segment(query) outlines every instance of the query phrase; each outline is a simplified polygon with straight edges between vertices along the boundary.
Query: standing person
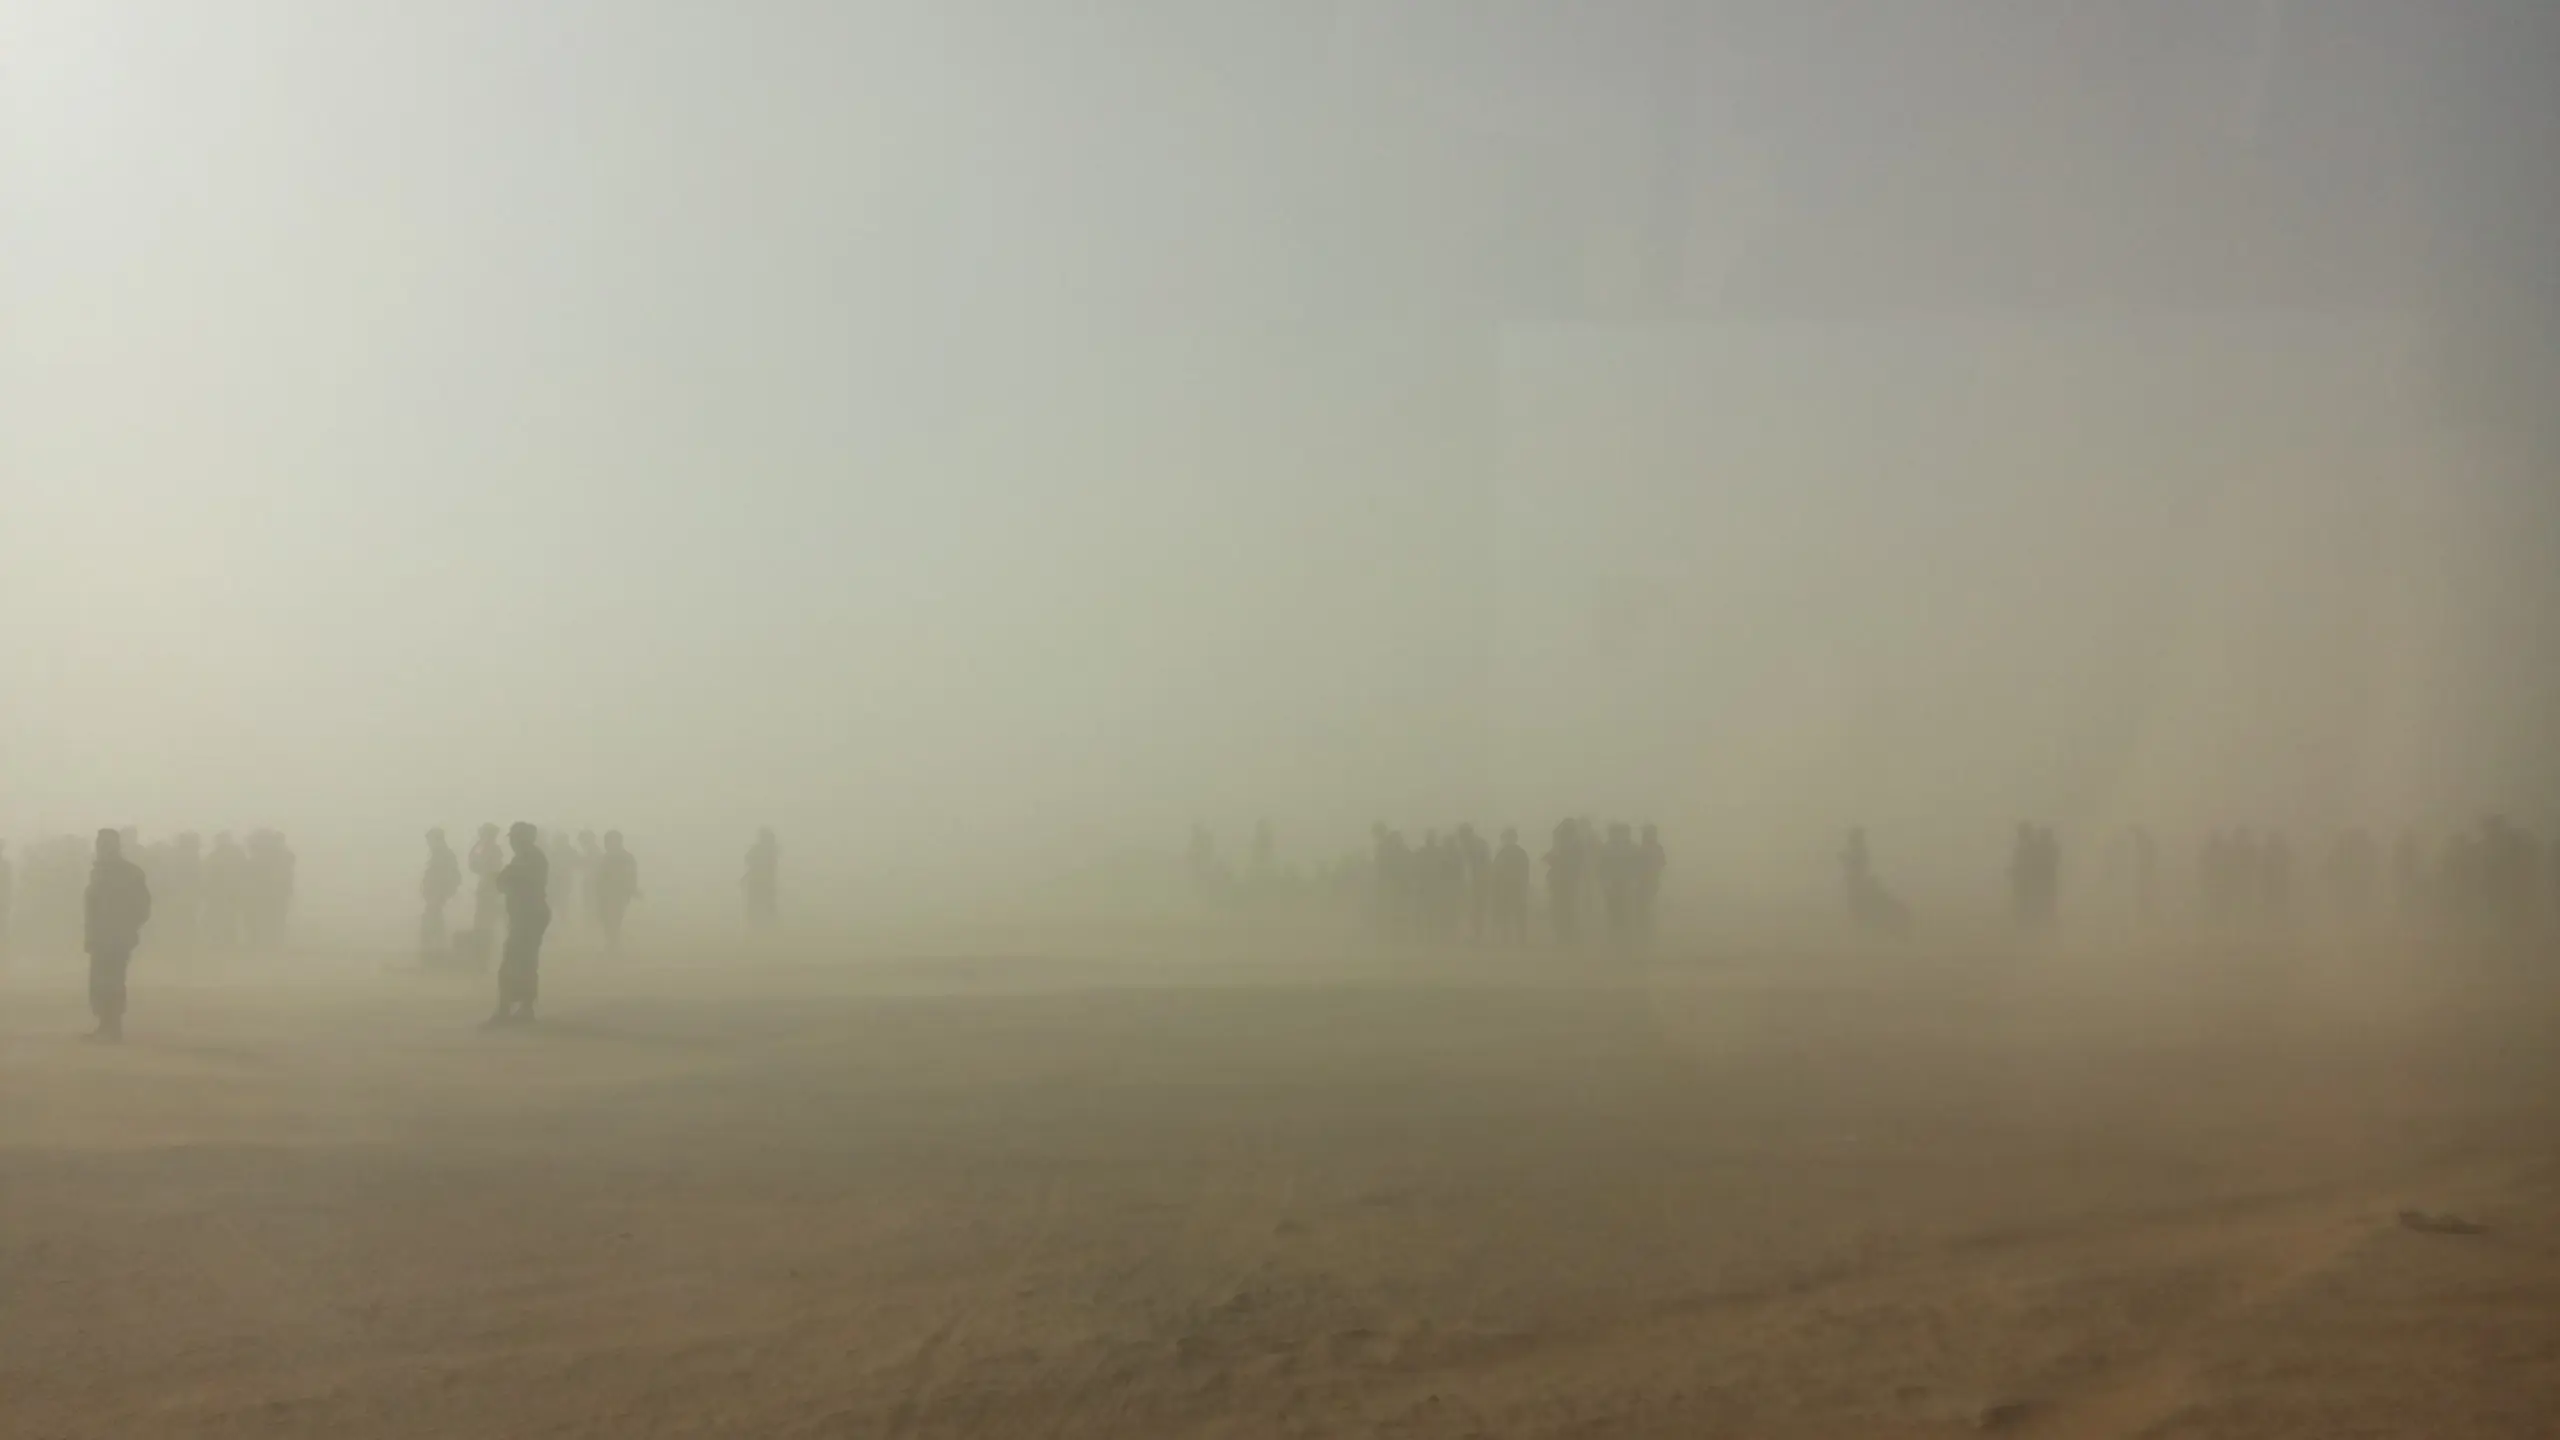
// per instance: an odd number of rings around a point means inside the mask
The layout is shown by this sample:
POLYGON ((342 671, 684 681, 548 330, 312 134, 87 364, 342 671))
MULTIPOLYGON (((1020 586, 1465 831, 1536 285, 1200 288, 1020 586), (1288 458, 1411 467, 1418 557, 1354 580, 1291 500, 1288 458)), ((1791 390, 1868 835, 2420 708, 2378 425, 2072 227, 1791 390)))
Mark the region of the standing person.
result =
POLYGON ((1852 920, 1860 929, 1899 940, 1909 934, 1910 918, 1907 907, 1889 891, 1875 871, 1866 830, 1862 827, 1850 830, 1839 858, 1845 901, 1852 920))
POLYGON ((609 951, 618 953, 623 922, 629 907, 639 896, 635 857, 626 849, 622 831, 607 831, 589 883, 594 894, 597 916, 604 933, 609 951))
POLYGON ((2134 902, 2137 919, 2146 924, 2154 919, 2157 911, 2159 874, 2157 845, 2148 827, 2136 826, 2131 835, 2134 872, 2134 902))
POLYGON ((1551 918, 1557 943, 1564 947, 1572 947, 1579 939, 1579 904, 1584 881, 1585 859, 1581 833, 1572 818, 1558 822, 1553 832, 1550 849, 1545 858, 1551 918))
POLYGON ((84 944, 89 960, 90 1003, 97 1025, 89 1038, 106 1043, 121 1042, 127 1001, 127 970, 151 911, 151 895, 142 869, 123 855, 122 837, 113 828, 98 831, 94 861, 85 893, 84 944))
POLYGON ((205 862, 201 906, 201 926, 208 946, 229 951, 240 942, 249 859, 230 831, 219 831, 205 862))
POLYGON ((579 867, 581 891, 576 904, 589 918, 601 920, 601 908, 597 882, 602 856, 595 831, 583 828, 578 835, 579 867))
POLYGON ((161 955, 192 953, 196 948, 201 919, 204 858, 202 839, 194 832, 182 832, 162 850, 157 870, 146 865, 146 877, 153 887, 156 944, 161 955))
POLYGON ((557 826, 538 834, 538 844, 542 845, 550 868, 549 904, 554 916, 566 928, 573 928, 576 923, 579 894, 582 888, 585 856, 575 842, 572 831, 567 826, 557 826))
POLYGON ((533 825, 517 821, 507 833, 514 856, 495 877, 495 886, 505 901, 506 935, 502 962, 498 974, 498 1005, 483 1028, 532 1023, 538 992, 539 947, 552 918, 549 901, 550 868, 533 825))
POLYGON ((2016 826, 2008 872, 2013 922, 2021 931, 2033 928, 2036 914, 2035 893, 2038 847, 2037 831, 2030 823, 2021 821, 2016 826))
POLYGON ((1633 943, 1636 934, 1635 908, 1640 858, 1631 827, 1623 822, 1610 822, 1598 857, 1604 913, 1610 940, 1621 946, 1633 943))
MULTIPOLYGON (((745 873, 742 882, 745 893, 748 923, 753 930, 772 930, 778 921, 778 883, 779 847, 774 831, 764 826, 747 852, 745 873)), ((1194 851, 1196 857, 1200 838, 1207 832, 1195 829, 1194 851)))
POLYGON ((1651 940, 1655 932, 1658 902, 1662 879, 1667 866, 1667 852, 1659 838, 1657 825, 1647 822, 1641 827, 1637 861, 1636 884, 1636 922, 1639 939, 1651 940))
POLYGON ((1484 941, 1492 896, 1492 849, 1471 822, 1459 827, 1458 841, 1464 874, 1464 895, 1467 939, 1476 942, 1484 941))
POLYGON ((1493 933, 1499 943, 1516 947, 1526 943, 1530 877, 1530 858, 1519 841, 1516 829, 1505 828, 1501 846, 1491 861, 1492 919, 1493 933))
POLYGON ((296 862, 283 834, 272 829, 253 831, 248 844, 248 861, 245 873, 247 936, 253 949, 264 951, 281 946, 291 908, 296 862))
POLYGON ((468 867, 475 879, 471 933, 474 964, 486 967, 502 904, 497 879, 506 864, 495 823, 483 823, 468 854, 468 867))
POLYGON ((421 952, 429 964, 442 963, 451 957, 446 908, 461 889, 461 868, 459 859, 448 843, 444 829, 432 828, 425 834, 429 853, 421 884, 421 896, 424 906, 420 928, 421 952))

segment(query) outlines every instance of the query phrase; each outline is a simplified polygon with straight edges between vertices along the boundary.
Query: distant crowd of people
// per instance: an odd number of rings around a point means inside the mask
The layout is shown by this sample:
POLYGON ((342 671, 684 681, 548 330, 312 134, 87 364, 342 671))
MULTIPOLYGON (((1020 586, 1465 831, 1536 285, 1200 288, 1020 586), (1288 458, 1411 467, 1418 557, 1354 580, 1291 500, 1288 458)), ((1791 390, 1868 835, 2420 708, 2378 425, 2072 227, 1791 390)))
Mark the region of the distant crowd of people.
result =
MULTIPOLYGON (((154 932, 158 945, 172 953, 272 953, 285 939, 294 902, 296 858, 283 833, 268 828, 251 831, 244 843, 229 831, 218 832, 209 848, 194 831, 146 844, 133 826, 113 832, 119 856, 137 868, 155 899, 154 932)), ((14 859, 0 843, 0 955, 14 942, 37 946, 66 946, 84 935, 86 902, 98 845, 88 838, 64 835, 37 841, 14 859)))
MULTIPOLYGON (((1529 943, 1536 871, 1543 871, 1547 936, 1567 948, 1597 939, 1620 945, 1639 945, 1654 935, 1667 856, 1655 827, 1574 819, 1558 822, 1536 866, 1512 829, 1490 844, 1474 824, 1425 831, 1417 844, 1383 823, 1372 827, 1370 849, 1306 878, 1278 860, 1271 824, 1258 823, 1242 873, 1226 864, 1209 829, 1194 826, 1186 855, 1187 878, 1199 897, 1225 909, 1327 896, 1337 907, 1363 906, 1380 935, 1400 940, 1529 943)), ((2317 903, 2341 925, 2371 921, 2387 909, 2409 928, 2485 933, 2524 930, 2560 913, 2560 846, 2547 853, 2530 832, 2494 816, 2432 848, 2413 832, 2401 834, 2387 856, 2368 831, 2352 828, 2334 834, 2315 880, 2317 903)), ((2198 844, 2193 901, 2179 913, 2208 928, 2242 930, 2282 926, 2309 912, 2314 901, 2298 894, 2291 841, 2279 830, 2226 827, 2209 832, 2198 844)), ((2150 922, 2169 917, 2159 846, 2147 827, 2120 831, 2106 846, 2106 862, 2080 890, 2089 916, 2150 922)), ((2065 882, 2064 840, 2053 825, 2020 821, 2012 837, 2005 877, 2011 923, 2023 935, 2048 934, 2061 924, 2065 882)), ((1837 857, 1843 906, 1856 930, 1891 938, 1913 933, 1913 911, 1885 881, 1866 829, 1848 831, 1837 857)))
MULTIPOLYGON (((2533 833, 2494 815, 2433 845, 2414 831, 2403 831, 2386 852, 2370 830, 2355 827, 2334 832, 2315 872, 2299 878, 2292 841, 2282 830, 2226 826, 2209 831, 2197 845, 2190 919, 2212 928, 2234 930, 2282 928, 2318 914, 2342 926, 2369 923, 2388 913, 2405 929, 2478 933, 2523 932, 2560 915, 2560 848, 2546 854, 2533 833)), ((2098 892, 2100 912, 2151 923, 2168 917, 2159 847, 2149 829, 2135 826, 2112 839, 2098 892)), ((2017 830, 2008 874, 2013 915, 2022 931, 2049 930, 2057 921, 2062 884, 2062 845, 2051 827, 2022 823, 2017 830)))
MULTIPOLYGON (((466 857, 456 854, 442 827, 426 832, 427 860, 421 883, 422 913, 418 930, 421 954, 430 964, 453 963, 485 969, 503 921, 523 905, 510 905, 504 877, 512 852, 501 843, 498 825, 481 824, 466 857), (463 891, 466 869, 471 880, 471 908, 466 926, 454 931, 447 912, 463 891)), ((561 916, 594 924, 609 951, 619 951, 626 916, 640 896, 637 863, 619 830, 582 830, 573 837, 564 826, 547 833, 526 824, 531 852, 542 857, 544 926, 561 916)))
MULTIPOLYGON (((0 960, 22 939, 51 947, 77 937, 88 958, 94 1040, 122 1039, 130 964, 147 927, 163 949, 271 950, 282 942, 293 896, 295 856, 279 831, 256 830, 244 847, 223 831, 208 850, 192 832, 146 846, 131 828, 100 830, 90 842, 63 836, 31 846, 22 866, 0 843, 0 960)), ((485 967, 493 946, 499 955, 498 1003, 487 1024, 501 1026, 531 1022, 538 995, 540 947, 560 913, 592 919, 609 951, 618 951, 630 906, 641 897, 637 864, 620 831, 553 832, 548 850, 539 828, 519 821, 501 838, 496 824, 482 825, 467 855, 457 855, 441 828, 428 830, 418 944, 427 963, 485 967), (468 928, 452 930, 447 912, 463 890, 466 871, 473 881, 468 928)), ((768 827, 750 845, 741 882, 748 926, 763 932, 779 924, 780 845, 768 827)))
MULTIPOLYGON (((191 832, 147 845, 131 827, 38 842, 19 861, 0 844, 0 958, 16 939, 55 944, 77 934, 91 960, 91 1001, 101 1039, 121 1036, 129 964, 146 927, 167 951, 270 951, 283 941, 294 898, 295 855, 280 831, 258 829, 243 843, 222 831, 208 848, 191 832)), ((482 968, 499 957, 497 1026, 530 1021, 538 994, 540 947, 555 923, 592 923, 609 954, 620 950, 627 915, 641 896, 638 862, 621 834, 518 825, 482 824, 467 852, 457 854, 441 828, 427 831, 418 941, 427 962, 482 968), (468 924, 455 930, 449 912, 469 886, 468 924)), ((2560 854, 2502 817, 2492 817, 2433 846, 2410 831, 2385 851, 2366 830, 2335 834, 2317 878, 2330 913, 2348 924, 2370 919, 2385 905, 2408 927, 2519 934, 2560 915, 2560 854)), ((1472 822, 1425 831, 1417 844, 1383 822, 1372 828, 1370 849, 1318 876, 1318 888, 1339 897, 1360 896, 1379 935, 1393 940, 1521 946, 1531 942, 1533 864, 1515 829, 1490 843, 1472 822)), ((1641 946, 1655 934, 1667 854, 1655 826, 1570 818, 1555 823, 1541 857, 1549 932, 1557 945, 1641 946)), ((2299 910, 2292 845, 2282 831, 2223 827, 2197 847, 2194 917, 2213 926, 2286 925, 2299 910)), ((1280 867, 1271 823, 1257 824, 1243 877, 1226 866, 1208 829, 1194 827, 1185 864, 1201 896, 1223 904, 1306 891, 1298 872, 1280 867)), ((2013 919, 2023 933, 2056 926, 2064 888, 2063 842, 2052 826, 2019 823, 2006 872, 2013 919)), ((1912 912, 1883 880, 1865 829, 1850 830, 1839 855, 1843 900, 1854 926, 1897 938, 1911 931, 1912 912)), ((2100 909, 2149 922, 2163 915, 2159 846, 2139 826, 2111 841, 2100 909)), ((749 845, 740 882, 747 928, 762 933, 779 925, 781 848, 769 827, 749 845)))
MULTIPOLYGON (((1366 855, 1348 858, 1318 876, 1316 890, 1344 901, 1364 896, 1370 919, 1380 936, 1397 940, 1525 945, 1531 939, 1533 864, 1515 829, 1504 829, 1497 844, 1471 823, 1425 830, 1417 843, 1402 831, 1379 822, 1366 855)), ((1667 856, 1656 827, 1575 817, 1556 822, 1539 863, 1554 938, 1568 947, 1596 938, 1627 947, 1640 944, 1653 935, 1667 856)), ((1188 879, 1202 899, 1223 905, 1303 891, 1296 873, 1277 864, 1272 826, 1266 821, 1256 825, 1248 867, 1240 878, 1222 859, 1209 829, 1195 825, 1185 858, 1188 879)))

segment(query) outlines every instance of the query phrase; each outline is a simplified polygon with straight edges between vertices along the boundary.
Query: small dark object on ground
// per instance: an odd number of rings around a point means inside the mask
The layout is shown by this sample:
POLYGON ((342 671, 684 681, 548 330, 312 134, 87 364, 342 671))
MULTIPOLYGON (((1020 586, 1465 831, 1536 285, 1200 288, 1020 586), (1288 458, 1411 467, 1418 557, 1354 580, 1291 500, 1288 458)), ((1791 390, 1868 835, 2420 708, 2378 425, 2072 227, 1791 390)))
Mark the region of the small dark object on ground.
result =
POLYGON ((2459 1216, 2448 1213, 2434 1214, 2412 1209, 2399 1211, 2398 1220, 2402 1227, 2420 1233, 2447 1235, 2475 1235, 2483 1233, 2485 1227, 2459 1216))

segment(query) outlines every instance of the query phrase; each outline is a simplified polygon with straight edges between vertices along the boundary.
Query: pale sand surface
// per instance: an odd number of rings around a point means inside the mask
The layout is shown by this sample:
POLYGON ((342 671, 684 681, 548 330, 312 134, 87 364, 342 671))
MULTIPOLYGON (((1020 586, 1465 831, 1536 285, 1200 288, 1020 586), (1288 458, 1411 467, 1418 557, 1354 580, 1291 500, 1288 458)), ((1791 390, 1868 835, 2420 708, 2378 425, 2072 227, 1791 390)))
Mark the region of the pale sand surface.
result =
POLYGON ((1615 973, 1593 962, 1328 958, 1315 940, 1235 958, 809 964, 555 962, 540 1031, 481 1035, 481 983, 356 970, 211 983, 138 961, 132 1044, 84 1047, 79 992, 59 967, 0 979, 0 1436, 39 1437, 1448 1437, 1452 1436, 2560 1436, 2560 1005, 2539 963, 2471 956, 1741 957, 1615 973), (2485 1234, 2413 1234, 2394 1220, 2403 1207, 2460 1213, 2485 1234))

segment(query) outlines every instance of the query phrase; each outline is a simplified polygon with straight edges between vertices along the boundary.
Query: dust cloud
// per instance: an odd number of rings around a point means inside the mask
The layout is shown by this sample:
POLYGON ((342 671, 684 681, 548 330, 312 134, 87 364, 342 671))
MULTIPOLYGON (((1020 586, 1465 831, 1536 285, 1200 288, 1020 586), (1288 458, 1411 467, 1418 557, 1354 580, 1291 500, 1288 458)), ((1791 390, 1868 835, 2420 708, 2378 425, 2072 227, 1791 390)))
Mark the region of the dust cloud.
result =
POLYGON ((2560 23, 2524 1, 1904 6, 1772 0, 802 4, 0 0, 0 1430, 11 1434, 1540 1435, 2533 1435, 2560 1403, 2555 947, 2560 945, 2560 281, 2560 23))

